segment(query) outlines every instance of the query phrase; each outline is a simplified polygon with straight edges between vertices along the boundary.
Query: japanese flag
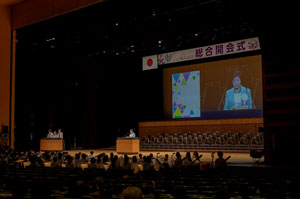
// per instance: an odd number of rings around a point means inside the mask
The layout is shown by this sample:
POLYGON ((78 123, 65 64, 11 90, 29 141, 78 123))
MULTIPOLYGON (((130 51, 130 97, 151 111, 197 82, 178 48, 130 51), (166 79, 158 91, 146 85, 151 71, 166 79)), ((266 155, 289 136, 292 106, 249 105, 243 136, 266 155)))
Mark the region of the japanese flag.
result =
POLYGON ((143 70, 157 69, 158 68, 157 59, 157 55, 153 55, 149 56, 143 57, 143 70))

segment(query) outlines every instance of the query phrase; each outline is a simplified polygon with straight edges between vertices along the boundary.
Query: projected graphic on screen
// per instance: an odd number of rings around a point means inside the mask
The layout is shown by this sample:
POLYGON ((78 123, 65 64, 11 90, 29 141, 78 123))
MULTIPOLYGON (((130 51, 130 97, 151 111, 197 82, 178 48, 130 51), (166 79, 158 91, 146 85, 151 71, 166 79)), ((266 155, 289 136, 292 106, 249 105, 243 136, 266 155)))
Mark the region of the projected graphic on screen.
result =
POLYGON ((201 117, 200 112, 201 114, 200 107, 200 71, 189 71, 191 72, 187 72, 172 74, 172 112, 173 118, 186 118, 201 117))

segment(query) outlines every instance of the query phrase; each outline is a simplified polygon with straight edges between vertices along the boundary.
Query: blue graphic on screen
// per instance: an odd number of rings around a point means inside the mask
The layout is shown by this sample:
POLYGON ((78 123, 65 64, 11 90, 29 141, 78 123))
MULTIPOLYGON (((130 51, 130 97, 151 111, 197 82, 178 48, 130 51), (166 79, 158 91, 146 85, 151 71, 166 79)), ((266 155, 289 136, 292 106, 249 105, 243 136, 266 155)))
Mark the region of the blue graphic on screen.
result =
POLYGON ((188 72, 172 74, 172 114, 173 118, 189 118, 200 117, 200 81, 200 71, 190 71, 192 72, 188 72))

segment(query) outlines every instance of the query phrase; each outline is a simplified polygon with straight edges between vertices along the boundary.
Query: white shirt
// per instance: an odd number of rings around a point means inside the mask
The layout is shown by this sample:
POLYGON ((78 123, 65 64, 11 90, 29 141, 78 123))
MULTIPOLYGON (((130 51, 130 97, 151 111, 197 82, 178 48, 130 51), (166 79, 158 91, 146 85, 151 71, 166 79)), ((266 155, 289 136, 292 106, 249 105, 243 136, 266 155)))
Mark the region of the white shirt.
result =
POLYGON ((131 133, 130 132, 129 137, 134 138, 135 137, 135 133, 131 133))
POLYGON ((63 138, 63 132, 59 132, 58 134, 58 138, 64 139, 63 138))
POLYGON ((54 138, 54 136, 53 132, 49 132, 47 136, 47 138, 54 138))

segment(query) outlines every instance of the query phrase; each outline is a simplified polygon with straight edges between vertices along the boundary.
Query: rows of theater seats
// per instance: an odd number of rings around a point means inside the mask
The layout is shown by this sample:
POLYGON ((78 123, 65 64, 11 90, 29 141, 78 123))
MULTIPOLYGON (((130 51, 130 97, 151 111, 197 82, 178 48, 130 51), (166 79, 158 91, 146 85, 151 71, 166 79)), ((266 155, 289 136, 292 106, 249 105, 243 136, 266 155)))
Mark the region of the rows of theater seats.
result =
POLYGON ((141 139, 141 148, 148 149, 169 149, 178 148, 185 149, 183 148, 192 149, 242 149, 263 149, 264 143, 264 137, 262 132, 258 133, 254 135, 253 132, 250 131, 243 135, 241 131, 234 133, 228 131, 221 135, 219 131, 213 132, 208 131, 204 133, 196 132, 198 133, 173 133, 171 134, 167 133, 155 135, 143 136, 141 139))
POLYGON ((162 198, 166 199, 177 198, 175 188, 180 187, 179 191, 184 191, 186 196, 183 198, 194 199, 223 198, 253 198, 257 199, 270 198, 299 198, 299 176, 294 172, 283 172, 278 169, 259 168, 233 167, 225 171, 209 170, 200 171, 199 169, 174 169, 162 170, 158 172, 153 171, 142 172, 134 176, 130 170, 111 170, 105 171, 102 169, 87 169, 83 170, 79 169, 61 168, 29 168, 7 168, 0 180, 0 196, 4 198, 37 198, 42 199, 51 198, 71 198, 75 199, 80 198, 90 199, 103 198, 122 198, 122 190, 129 186, 137 186, 141 188, 143 193, 144 198, 152 199, 157 198, 162 198))

